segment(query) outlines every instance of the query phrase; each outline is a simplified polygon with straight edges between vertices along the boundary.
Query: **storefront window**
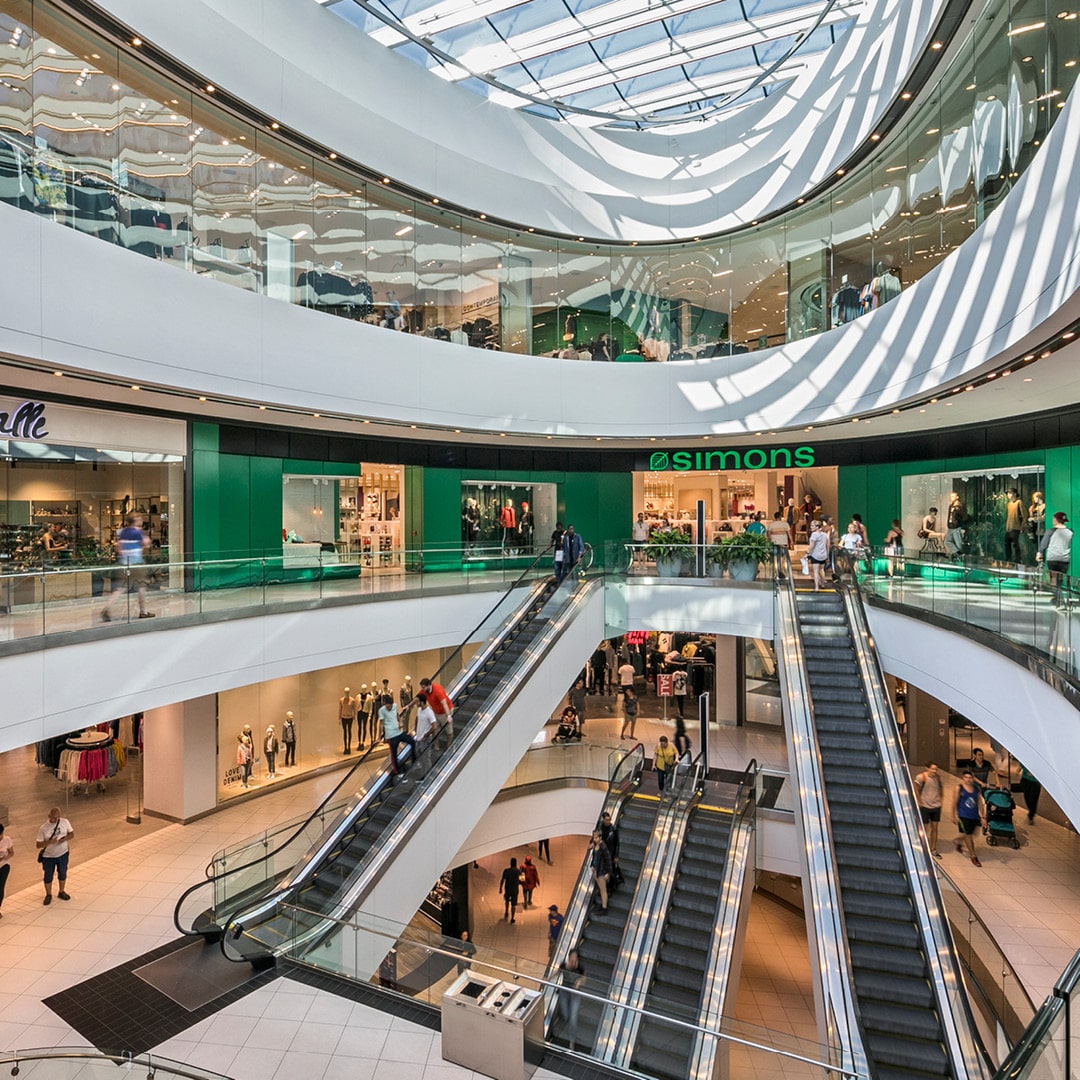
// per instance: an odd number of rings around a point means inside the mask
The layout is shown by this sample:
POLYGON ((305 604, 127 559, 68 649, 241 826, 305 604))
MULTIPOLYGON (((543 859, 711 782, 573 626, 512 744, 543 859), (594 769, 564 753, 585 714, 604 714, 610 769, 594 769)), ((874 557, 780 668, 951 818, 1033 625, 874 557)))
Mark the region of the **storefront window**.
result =
POLYGON ((359 463, 357 477, 336 477, 319 474, 288 474, 283 477, 282 500, 283 547, 287 560, 294 563, 306 558, 314 564, 342 562, 374 569, 402 569, 404 530, 404 470, 403 466, 359 463))
POLYGON ((421 679, 435 674, 445 658, 443 650, 427 650, 331 668, 259 683, 218 693, 218 801, 224 801, 251 790, 270 787, 275 781, 315 770, 349 758, 354 760, 378 738, 376 697, 390 693, 401 708, 416 693, 421 679), (250 773, 238 761, 237 747, 243 740, 250 740, 253 751, 250 773), (277 740, 273 777, 266 749, 268 737, 277 740), (342 715, 352 718, 343 724, 342 715), (349 754, 345 753, 347 735, 349 754))
POLYGON ((901 519, 907 553, 931 556, 962 557, 1034 566, 1034 557, 1045 526, 1044 471, 1041 466, 1017 466, 1003 469, 912 475, 904 478, 901 519))
POLYGON ((183 557, 183 510, 185 426, 181 422, 124 416, 39 402, 0 399, 0 414, 6 415, 5 430, 9 430, 20 410, 39 410, 34 425, 18 424, 13 438, 0 439, 0 568, 13 572, 43 565, 101 564, 112 560, 114 538, 128 514, 138 514, 151 543, 151 561, 180 561, 183 557), (130 445, 114 447, 120 430, 130 445), (132 448, 131 443, 141 443, 146 449, 132 448))
POLYGON ((469 480, 462 482, 461 499, 462 543, 466 558, 482 558, 497 554, 528 556, 537 555, 539 547, 546 547, 557 521, 557 486, 550 483, 517 483, 469 480))

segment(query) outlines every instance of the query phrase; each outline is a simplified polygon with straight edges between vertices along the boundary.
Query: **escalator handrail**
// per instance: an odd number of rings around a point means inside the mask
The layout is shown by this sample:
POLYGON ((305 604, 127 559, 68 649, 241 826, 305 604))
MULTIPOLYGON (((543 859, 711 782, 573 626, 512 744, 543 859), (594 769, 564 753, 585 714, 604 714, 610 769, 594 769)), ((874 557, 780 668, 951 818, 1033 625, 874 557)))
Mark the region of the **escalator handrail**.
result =
MULTIPOLYGON (((587 853, 570 894, 571 899, 564 914, 564 921, 547 968, 548 977, 553 983, 557 982, 557 973, 571 950, 579 947, 584 927, 584 917, 591 902, 593 886, 590 861, 587 853)), ((639 786, 645 758, 645 747, 639 741, 627 751, 612 770, 612 778, 601 809, 601 818, 605 811, 613 815, 630 793, 639 786), (618 769, 632 754, 638 758, 632 769, 621 780, 617 779, 618 769)), ((550 987, 546 992, 545 1031, 549 1032, 555 1016, 554 999, 550 987)), ((614 820, 618 828, 618 817, 614 820)))
MULTIPOLYGON (((259 857, 241 865, 232 867, 217 874, 212 874, 208 865, 205 880, 196 883, 183 892, 174 907, 173 921, 176 928, 181 934, 198 936, 201 931, 183 926, 180 919, 182 909, 189 897, 201 889, 213 886, 226 877, 246 871, 266 862, 300 837, 312 822, 322 815, 327 807, 350 785, 353 775, 368 759, 381 743, 373 744, 347 772, 333 789, 323 798, 315 809, 295 827, 287 839, 259 857)), ((546 555, 544 550, 530 564, 500 596, 498 600, 451 655, 457 655, 513 592, 546 555)), ((488 647, 472 659, 464 675, 484 659, 495 643, 489 642, 488 647)), ((432 678, 435 682, 450 662, 448 658, 432 678)), ((522 605, 513 614, 519 616, 522 605)), ((440 732, 445 723, 438 728, 440 732)))
MULTIPOLYGON (((406 804, 385 825, 378 839, 369 846, 352 870, 337 902, 338 907, 354 906, 361 898, 356 895, 356 889, 370 887, 371 879, 378 879, 381 862, 392 858, 397 846, 395 832, 402 827, 402 813, 412 813, 408 826, 413 829, 430 813, 442 789, 471 757, 483 734, 478 712, 464 732, 455 734, 450 750, 446 751, 425 777, 425 784, 419 796, 415 788, 406 804), (452 757, 452 765, 444 771, 441 766, 452 757)), ((312 850, 312 858, 305 858, 305 869, 309 874, 317 871, 321 858, 332 850, 337 838, 345 831, 368 800, 363 801, 344 815, 336 826, 312 850)), ((230 928, 237 936, 243 933, 244 924, 251 925, 252 916, 259 919, 272 907, 285 901, 286 895, 302 882, 298 875, 288 886, 269 896, 255 909, 241 913, 241 920, 233 920, 230 928)), ((542 648, 542 642, 538 639, 527 647, 494 695, 497 705, 495 711, 515 697, 523 681, 512 677, 519 664, 542 648)), ((589 591, 576 588, 583 578, 574 581, 568 576, 564 581, 572 585, 558 616, 550 620, 549 627, 560 634, 568 624, 574 607, 589 591)), ((382 771, 375 782, 389 783, 388 772, 382 771)), ((402 747, 398 761, 404 761, 409 753, 408 747, 402 747)), ((537 590, 533 590, 519 611, 528 605, 537 590)), ((481 661, 474 659, 469 666, 469 672, 481 661)), ((227 934, 222 940, 223 951, 229 938, 227 934)), ((335 917, 332 912, 322 916, 331 920, 335 917)))
MULTIPOLYGON (((718 911, 706 959, 697 1020, 699 1029, 708 1029, 720 1025, 725 1014, 730 1012, 730 963, 739 943, 734 939, 738 931, 740 905, 746 902, 741 891, 746 888, 747 862, 751 869, 754 864, 751 851, 755 826, 753 816, 756 805, 756 790, 759 768, 757 759, 751 759, 739 781, 725 860, 718 891, 718 911), (736 885, 740 885, 737 903, 732 903, 736 885), (739 841, 745 835, 745 851, 739 841)), ((715 1074, 716 1041, 704 1039, 700 1033, 696 1035, 690 1058, 690 1080, 707 1080, 715 1074)))
POLYGON ((930 973, 930 982, 937 1004, 937 1010, 946 1037, 945 1042, 956 1080, 986 1080, 989 1060, 981 1042, 966 993, 961 992, 963 976, 929 849, 918 821, 917 801, 885 688, 886 684, 858 590, 845 585, 840 588, 852 633, 852 639, 870 711, 898 837, 900 851, 911 886, 915 926, 921 937, 930 973))
POLYGON ((839 875, 831 843, 831 828, 823 779, 792 570, 786 550, 775 549, 776 612, 775 637, 782 699, 786 701, 790 731, 789 758, 802 812, 795 815, 807 856, 807 879, 803 886, 811 891, 807 912, 814 912, 808 922, 817 968, 826 1028, 825 1043, 839 1047, 843 1056, 842 1067, 866 1076, 869 1067, 854 991, 854 983, 840 898, 839 875))

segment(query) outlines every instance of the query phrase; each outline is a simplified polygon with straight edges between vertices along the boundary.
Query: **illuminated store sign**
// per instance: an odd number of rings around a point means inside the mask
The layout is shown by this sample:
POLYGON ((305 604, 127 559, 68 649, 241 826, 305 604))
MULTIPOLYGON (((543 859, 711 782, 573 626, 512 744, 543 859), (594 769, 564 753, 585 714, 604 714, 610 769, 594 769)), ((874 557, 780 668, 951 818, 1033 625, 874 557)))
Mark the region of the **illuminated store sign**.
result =
POLYGON ((793 447, 735 449, 658 451, 651 454, 648 466, 649 471, 660 472, 666 471, 681 472, 719 470, 739 471, 746 470, 808 468, 815 465, 815 449, 808 446, 793 447))
POLYGON ((48 436, 45 413, 45 403, 25 401, 16 407, 6 410, 0 410, 0 436, 8 436, 17 439, 38 441, 48 436))

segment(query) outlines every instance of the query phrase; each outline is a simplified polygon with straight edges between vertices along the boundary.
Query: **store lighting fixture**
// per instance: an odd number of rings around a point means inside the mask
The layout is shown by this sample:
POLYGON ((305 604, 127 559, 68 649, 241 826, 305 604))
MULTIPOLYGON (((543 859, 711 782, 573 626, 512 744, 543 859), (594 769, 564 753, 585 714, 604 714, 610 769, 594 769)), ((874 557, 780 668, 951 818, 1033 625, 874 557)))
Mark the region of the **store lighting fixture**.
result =
POLYGON ((1013 37, 1028 32, 1044 28, 1046 25, 1045 21, 1039 21, 1037 22, 1013 28, 1007 32, 1007 37, 1013 37))

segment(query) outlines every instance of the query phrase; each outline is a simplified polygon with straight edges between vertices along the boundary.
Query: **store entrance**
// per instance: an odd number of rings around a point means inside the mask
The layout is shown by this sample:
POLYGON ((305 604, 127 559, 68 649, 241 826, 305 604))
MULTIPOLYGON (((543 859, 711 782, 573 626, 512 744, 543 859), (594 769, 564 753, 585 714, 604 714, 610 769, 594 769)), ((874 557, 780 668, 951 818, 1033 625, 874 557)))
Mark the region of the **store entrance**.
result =
POLYGON ((704 543, 711 543, 720 535, 740 532, 760 513, 763 521, 771 520, 776 510, 791 515, 789 520, 797 543, 806 541, 800 508, 809 496, 820 513, 836 516, 838 495, 838 471, 836 467, 816 467, 801 469, 754 469, 733 471, 637 472, 633 474, 633 501, 635 518, 641 513, 650 530, 676 527, 690 534, 692 542, 697 542, 696 509, 699 500, 705 504, 706 532, 704 543))

